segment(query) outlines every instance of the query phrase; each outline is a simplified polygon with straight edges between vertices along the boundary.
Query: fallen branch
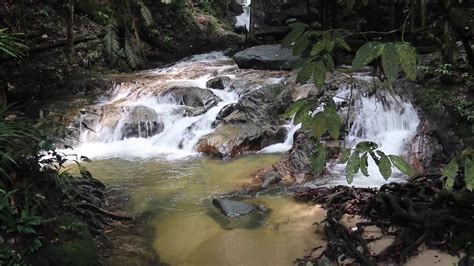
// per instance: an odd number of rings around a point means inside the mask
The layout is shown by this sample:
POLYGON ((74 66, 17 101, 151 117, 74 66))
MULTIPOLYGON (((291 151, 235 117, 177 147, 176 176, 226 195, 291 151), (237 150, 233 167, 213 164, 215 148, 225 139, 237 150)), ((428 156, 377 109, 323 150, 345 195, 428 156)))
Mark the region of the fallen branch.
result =
MULTIPOLYGON (((52 43, 45 44, 31 47, 28 52, 31 53, 36 53, 55 48, 62 47, 67 45, 68 41, 67 39, 63 40, 62 40, 52 43)), ((73 39, 73 43, 76 44, 80 43, 99 39, 106 35, 104 31, 103 33, 93 34, 86 34, 73 39)))

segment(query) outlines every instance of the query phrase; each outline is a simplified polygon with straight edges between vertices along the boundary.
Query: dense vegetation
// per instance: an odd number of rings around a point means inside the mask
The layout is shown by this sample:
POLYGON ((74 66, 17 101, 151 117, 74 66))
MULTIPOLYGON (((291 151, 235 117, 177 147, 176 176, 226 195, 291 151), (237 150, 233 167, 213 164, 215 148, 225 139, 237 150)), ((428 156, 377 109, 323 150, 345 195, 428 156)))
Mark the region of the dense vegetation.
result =
MULTIPOLYGON (((78 70, 94 74, 101 72, 129 71, 151 67, 150 61, 156 60, 168 61, 190 53, 204 51, 201 41, 222 28, 228 28, 230 1, 204 0, 195 5, 185 0, 169 1, 124 0, 96 1, 55 0, 29 1, 3 1, 0 7, 0 78, 0 265, 26 265, 41 249, 53 243, 84 237, 90 239, 90 232, 97 233, 107 224, 107 218, 121 218, 103 210, 103 184, 93 178, 80 162, 88 158, 77 158, 73 160, 79 168, 80 176, 73 176, 65 167, 66 159, 55 147, 71 134, 70 130, 52 121, 36 117, 23 117, 19 111, 24 111, 32 97, 40 95, 50 87, 44 85, 53 79, 64 80, 78 70), (33 75, 35 67, 44 67, 50 71, 42 74, 50 77, 38 88, 32 85, 45 77, 33 75), (204 29, 195 21, 197 16, 205 16, 208 23, 204 29), (18 82, 23 79, 32 82, 18 82)), ((406 78, 430 88, 426 96, 426 104, 440 113, 448 109, 472 135, 474 116, 472 97, 474 57, 474 7, 467 1, 442 0, 378 1, 369 0, 309 1, 286 1, 279 6, 281 12, 296 7, 296 16, 283 20, 271 20, 271 24, 284 27, 289 32, 281 42, 303 58, 297 67, 297 81, 301 83, 312 81, 318 89, 325 90, 326 73, 349 60, 353 70, 369 67, 383 85, 379 89, 393 90, 397 79, 406 78)), ((295 103, 286 114, 303 123, 303 129, 310 130, 318 148, 311 165, 316 173, 324 172, 328 151, 324 140, 340 140, 347 130, 343 127, 332 99, 308 98, 295 103), (323 111, 312 115, 307 114, 320 105, 323 111)), ((371 142, 361 142, 354 150, 342 149, 340 162, 347 162, 346 172, 348 184, 359 171, 366 176, 368 160, 374 160, 384 178, 389 179, 393 166, 412 178, 417 175, 404 160, 396 155, 386 154, 371 142)), ((474 150, 467 144, 435 177, 444 184, 438 189, 455 190, 449 196, 472 207, 472 191, 474 187, 474 150)), ((251 25, 250 42, 259 43, 264 41, 254 34, 258 25, 251 25)), ((254 1, 254 10, 267 8, 265 1, 254 1)), ((472 242, 465 240, 465 251, 472 247, 472 242)))

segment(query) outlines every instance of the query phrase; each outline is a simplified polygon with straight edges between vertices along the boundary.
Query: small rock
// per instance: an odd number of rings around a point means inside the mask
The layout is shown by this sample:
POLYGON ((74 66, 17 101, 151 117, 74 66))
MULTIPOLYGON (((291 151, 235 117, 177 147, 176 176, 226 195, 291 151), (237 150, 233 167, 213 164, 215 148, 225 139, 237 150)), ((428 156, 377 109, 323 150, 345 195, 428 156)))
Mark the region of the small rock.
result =
POLYGON ((213 205, 217 208, 225 215, 229 217, 234 217, 243 216, 248 214, 259 209, 259 207, 255 205, 247 203, 232 200, 224 199, 213 199, 212 201, 213 205))
POLYGON ((263 177, 263 181, 262 186, 264 188, 266 188, 281 181, 282 179, 281 175, 278 172, 274 171, 270 171, 266 173, 265 173, 263 177))
POLYGON ((206 87, 211 89, 224 90, 226 86, 226 84, 231 80, 229 79, 231 78, 223 76, 225 77, 218 77, 211 79, 206 82, 206 87))

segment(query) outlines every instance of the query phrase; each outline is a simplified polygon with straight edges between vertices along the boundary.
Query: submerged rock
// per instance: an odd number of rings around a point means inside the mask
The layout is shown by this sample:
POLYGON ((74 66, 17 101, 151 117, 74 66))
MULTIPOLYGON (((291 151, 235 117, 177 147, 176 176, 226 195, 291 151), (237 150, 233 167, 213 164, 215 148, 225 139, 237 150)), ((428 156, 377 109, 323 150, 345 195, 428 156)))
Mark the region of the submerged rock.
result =
POLYGON ((260 46, 255 46, 239 52, 234 55, 234 59, 236 63, 240 68, 249 69, 276 70, 291 70, 301 58, 297 56, 293 56, 292 50, 287 48, 283 48, 279 45, 262 45, 260 46))
POLYGON ((212 204, 217 208, 225 215, 228 217, 236 217, 245 215, 249 214, 254 211, 257 211, 259 208, 259 206, 251 204, 238 201, 231 200, 225 199, 213 199, 212 204))

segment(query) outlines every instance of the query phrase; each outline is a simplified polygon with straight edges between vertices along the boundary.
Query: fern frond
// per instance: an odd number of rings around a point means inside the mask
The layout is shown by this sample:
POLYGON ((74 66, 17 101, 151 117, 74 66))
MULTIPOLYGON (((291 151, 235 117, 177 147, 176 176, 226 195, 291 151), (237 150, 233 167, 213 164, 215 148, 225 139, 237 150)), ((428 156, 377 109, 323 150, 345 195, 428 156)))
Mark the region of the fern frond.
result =
POLYGON ((140 55, 139 57, 139 52, 136 47, 132 45, 129 39, 126 39, 125 42, 125 56, 130 67, 135 68, 140 64, 141 60, 140 55))
POLYGON ((105 49, 106 53, 112 61, 115 60, 120 49, 119 39, 117 31, 117 25, 114 20, 113 22, 111 19, 111 21, 107 27, 105 37, 104 35, 105 49))
POLYGON ((140 11, 142 19, 143 19, 146 26, 150 26, 153 25, 154 21, 152 14, 148 8, 142 0, 137 0, 137 3, 140 8, 140 11))
POLYGON ((20 58, 24 56, 26 51, 29 48, 21 42, 23 41, 17 37, 21 35, 22 34, 14 33, 8 33, 6 28, 2 29, 0 29, 0 55, 4 55, 9 56, 15 58, 20 58))

